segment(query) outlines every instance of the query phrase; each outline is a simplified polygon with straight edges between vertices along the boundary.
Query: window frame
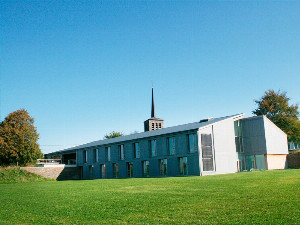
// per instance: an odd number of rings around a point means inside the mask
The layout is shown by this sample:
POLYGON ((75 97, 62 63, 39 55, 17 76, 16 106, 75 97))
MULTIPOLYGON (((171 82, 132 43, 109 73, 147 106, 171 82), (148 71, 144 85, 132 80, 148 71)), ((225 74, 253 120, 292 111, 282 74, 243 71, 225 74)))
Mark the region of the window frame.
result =
POLYGON ((116 163, 111 164, 113 165, 113 178, 119 178, 119 165, 120 164, 116 163))
POLYGON ((106 148, 105 146, 105 160, 106 162, 110 162, 111 160, 111 146, 107 146, 106 148))
POLYGON ((168 154, 171 155, 175 155, 176 153, 176 145, 175 136, 168 136, 167 138, 167 142, 168 154), (171 141, 172 145, 172 153, 170 150, 170 139, 173 141, 171 141))
POLYGON ((134 142, 133 145, 134 158, 136 159, 140 158, 140 155, 139 142, 134 142))
POLYGON ((150 157, 156 157, 157 155, 157 141, 156 139, 153 139, 149 140, 149 149, 150 157))
POLYGON ((119 146, 118 144, 119 156, 119 160, 121 161, 125 160, 125 153, 124 144, 120 144, 119 146))

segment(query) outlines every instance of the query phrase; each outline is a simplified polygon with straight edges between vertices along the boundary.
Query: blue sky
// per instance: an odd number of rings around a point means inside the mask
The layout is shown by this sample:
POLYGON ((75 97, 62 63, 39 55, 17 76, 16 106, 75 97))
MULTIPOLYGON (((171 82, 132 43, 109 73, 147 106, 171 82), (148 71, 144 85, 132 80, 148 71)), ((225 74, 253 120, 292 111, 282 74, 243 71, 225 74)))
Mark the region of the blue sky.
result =
POLYGON ((156 115, 165 120, 165 126, 171 126, 198 121, 203 118, 225 116, 243 112, 249 117, 256 106, 253 100, 261 97, 266 90, 270 89, 287 91, 292 103, 300 103, 300 2, 296 1, 232 1, 228 2, 196 1, 30 1, 2 1, 0 7, 0 66, 1 97, 0 107, 1 121, 13 110, 26 108, 35 121, 40 137, 41 150, 45 153, 100 139, 107 133, 116 130, 128 134, 135 131, 143 131, 143 121, 150 117, 151 95, 151 87, 153 82, 155 91, 156 115))

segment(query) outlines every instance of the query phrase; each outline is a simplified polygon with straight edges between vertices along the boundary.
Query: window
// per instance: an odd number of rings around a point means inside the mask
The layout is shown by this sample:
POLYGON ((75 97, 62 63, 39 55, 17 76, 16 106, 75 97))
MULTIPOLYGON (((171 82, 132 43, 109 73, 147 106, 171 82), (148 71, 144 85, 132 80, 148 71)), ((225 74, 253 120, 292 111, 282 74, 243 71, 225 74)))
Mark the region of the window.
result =
POLYGON ((101 178, 106 178, 106 171, 105 164, 101 164, 100 167, 100 172, 101 178))
POLYGON ((123 145, 119 145, 119 160, 124 160, 125 158, 124 149, 124 145, 122 144, 123 145))
POLYGON ((159 123, 159 128, 161 128, 161 123, 159 123))
POLYGON ((167 140, 168 146, 168 150, 170 155, 176 154, 175 153, 175 138, 173 137, 169 137, 167 140))
POLYGON ((156 141, 157 140, 151 140, 149 141, 150 153, 151 157, 153 157, 157 156, 156 141))
POLYGON ((110 147, 106 147, 105 149, 105 153, 106 161, 111 161, 111 148, 110 147))
POLYGON ((87 163, 87 150, 84 150, 83 153, 83 162, 86 163, 87 163))
POLYGON ((93 179, 93 167, 91 164, 89 167, 89 179, 93 179))
POLYGON ((98 162, 98 149, 94 149, 93 151, 94 157, 94 162, 98 162))
POLYGON ((180 157, 179 160, 179 171, 180 175, 186 175, 188 174, 187 165, 187 157, 180 157))
POLYGON ((235 137, 236 151, 236 152, 241 153, 245 152, 244 151, 243 146, 243 140, 241 136, 239 137, 235 137))
POLYGON ((201 134, 201 141, 202 155, 203 171, 214 171, 214 159, 213 154, 212 139, 212 135, 210 134, 201 134))
POLYGON ((242 121, 240 120, 236 120, 238 121, 234 121, 235 140, 236 148, 236 152, 241 153, 245 152, 244 151, 243 146, 242 129, 242 121))
POLYGON ((142 161, 143 176, 145 177, 149 177, 149 161, 142 161))
POLYGON ((133 177, 133 163, 131 162, 127 162, 127 176, 129 177, 133 177))
POLYGON ((196 134, 189 134, 187 135, 188 139, 188 152, 191 153, 197 152, 197 138, 196 134))
POLYGON ((166 176, 167 174, 167 159, 161 159, 158 161, 160 161, 159 165, 160 163, 160 176, 166 176))
POLYGON ((119 176, 119 165, 117 163, 113 163, 113 176, 114 178, 118 178, 119 176))
POLYGON ((140 158, 139 143, 135 143, 133 144, 134 154, 134 158, 140 158))

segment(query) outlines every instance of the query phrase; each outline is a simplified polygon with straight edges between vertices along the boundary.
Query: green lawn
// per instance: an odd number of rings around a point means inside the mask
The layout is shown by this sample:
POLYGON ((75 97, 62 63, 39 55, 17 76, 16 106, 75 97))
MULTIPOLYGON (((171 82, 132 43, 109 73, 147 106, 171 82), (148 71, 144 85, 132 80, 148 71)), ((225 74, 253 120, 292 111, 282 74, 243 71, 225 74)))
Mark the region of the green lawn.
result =
POLYGON ((141 224, 179 224, 183 223, 190 224, 275 224, 300 224, 300 170, 263 171, 246 172, 234 174, 198 177, 158 178, 73 181, 40 181, 36 182, 0 184, 0 224, 113 224, 124 224, 128 223, 141 224))

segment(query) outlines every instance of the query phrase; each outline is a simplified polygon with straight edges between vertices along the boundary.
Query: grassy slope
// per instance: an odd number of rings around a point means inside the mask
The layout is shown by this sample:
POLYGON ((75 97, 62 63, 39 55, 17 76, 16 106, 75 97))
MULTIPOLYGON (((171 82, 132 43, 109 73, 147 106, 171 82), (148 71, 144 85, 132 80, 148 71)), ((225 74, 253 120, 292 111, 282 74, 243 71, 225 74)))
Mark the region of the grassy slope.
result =
POLYGON ((43 181, 47 180, 47 179, 35 174, 31 173, 28 172, 15 167, 10 167, 6 168, 0 168, 0 184, 11 183, 28 182, 43 181))
POLYGON ((54 181, 11 184, 0 184, 0 224, 94 224, 131 223, 174 224, 183 223, 190 224, 199 223, 216 224, 220 223, 241 224, 299 224, 300 206, 300 170, 284 170, 280 171, 259 171, 224 175, 199 177, 160 178, 77 181, 66 181, 60 182, 54 181))

